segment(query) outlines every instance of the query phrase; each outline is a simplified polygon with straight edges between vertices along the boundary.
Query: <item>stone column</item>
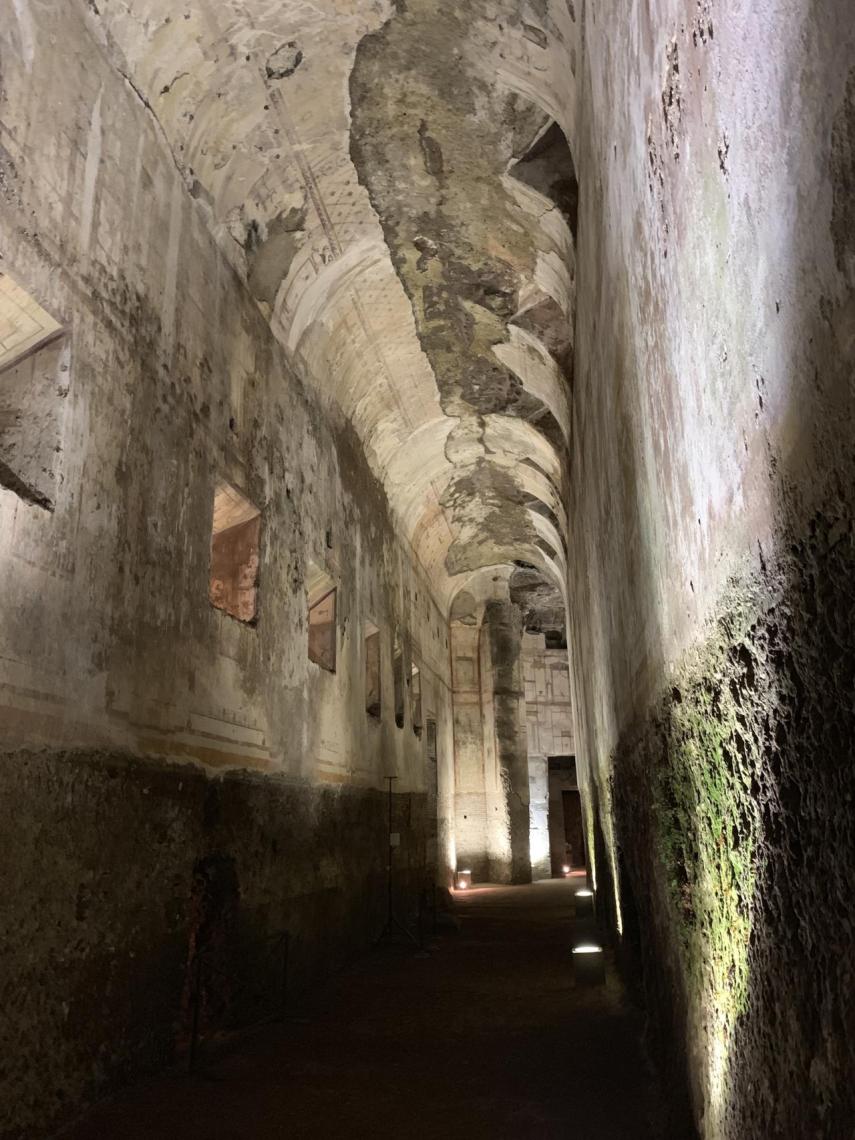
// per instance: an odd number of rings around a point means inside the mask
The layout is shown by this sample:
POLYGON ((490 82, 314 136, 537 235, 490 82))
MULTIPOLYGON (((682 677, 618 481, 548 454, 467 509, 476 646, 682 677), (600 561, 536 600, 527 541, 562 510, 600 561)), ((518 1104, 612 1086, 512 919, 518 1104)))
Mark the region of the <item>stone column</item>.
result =
POLYGON ((487 602, 484 614, 484 633, 489 639, 489 651, 492 673, 493 714, 497 773, 497 790, 504 801, 505 812, 498 803, 493 813, 496 818, 504 817, 500 826, 505 833, 509 859, 507 874, 512 883, 528 883, 532 879, 529 834, 529 782, 525 698, 522 665, 522 622, 520 609, 510 601, 494 601, 487 602))
POLYGON ((530 849, 533 879, 542 879, 551 877, 551 868, 549 824, 549 799, 548 758, 542 755, 530 754, 528 758, 530 802, 530 849))
POLYGON ((484 747, 485 730, 492 732, 492 724, 485 726, 481 697, 481 673, 479 655, 479 630, 477 626, 452 624, 450 628, 452 655, 454 747, 454 826, 457 870, 471 869, 474 881, 484 881, 491 877, 485 831, 486 825, 484 747))

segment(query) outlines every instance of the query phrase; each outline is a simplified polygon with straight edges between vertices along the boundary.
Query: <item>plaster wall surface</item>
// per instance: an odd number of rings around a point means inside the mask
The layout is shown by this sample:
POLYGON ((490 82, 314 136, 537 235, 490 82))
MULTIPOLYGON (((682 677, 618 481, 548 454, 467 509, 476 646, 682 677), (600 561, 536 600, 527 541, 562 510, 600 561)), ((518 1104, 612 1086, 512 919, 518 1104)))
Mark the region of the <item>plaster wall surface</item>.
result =
MULTIPOLYGON (((85 5, 20 5, 0 25, 0 266, 63 327, 59 382, 45 385, 46 413, 15 427, 33 433, 32 455, 50 439, 47 504, 0 486, 0 750, 18 842, 5 843, 3 930, 30 932, 2 942, 2 978, 11 985, 16 1012, 9 1022, 16 1062, 0 1100, 0 1134, 35 1135, 89 1097, 168 1054, 190 934, 190 891, 195 863, 210 856, 235 861, 242 899, 258 942, 290 920, 303 925, 302 972, 333 959, 377 933, 378 847, 385 775, 397 776, 396 794, 420 803, 425 793, 425 739, 414 733, 408 704, 402 728, 394 725, 390 629, 401 629, 406 663, 420 666, 423 716, 436 721, 440 812, 451 810, 452 735, 447 627, 423 567, 393 521, 388 502, 349 422, 322 405, 304 364, 299 375, 212 233, 204 208, 151 111, 85 5), (208 604, 214 488, 225 479, 262 511, 256 622, 240 622, 208 604), (311 565, 324 568, 338 589, 337 666, 333 674, 308 660, 306 583, 311 565), (362 636, 369 620, 382 630, 382 716, 365 712, 362 636), (210 832, 205 814, 209 802, 243 817, 240 829, 210 832), (73 918, 67 908, 92 889, 101 900, 73 918), (38 1073, 49 1055, 50 1072, 39 1086, 18 1083, 24 1070, 38 1073), (77 1019, 98 994, 99 1014, 89 1033, 77 1019), (18 909, 39 900, 23 927, 18 909), (165 980, 147 990, 164 962, 165 980)), ((410 889, 432 882, 435 871, 411 854, 410 889)), ((440 820, 440 865, 452 858, 453 832, 447 815, 440 820)), ((22 453, 4 431, 0 443, 16 466, 22 453)))
POLYGON ((848 902, 855 888, 851 804, 853 638, 851 596, 853 549, 853 155, 855 28, 850 3, 653 2, 585 4, 577 163, 580 174, 577 347, 572 404, 570 610, 579 775, 599 819, 589 822, 601 901, 610 905, 626 951, 637 955, 670 1054, 675 1090, 689 1083, 688 1113, 705 1139, 843 1137, 855 1118, 853 1098, 853 933, 848 902))
MULTIPOLYGON (((4 742, 110 746, 187 755, 215 766, 247 766, 313 780, 375 783, 387 769, 418 783, 423 746, 410 730, 396 730, 387 707, 378 723, 361 705, 363 625, 401 626, 408 659, 422 668, 425 711, 441 715, 448 701, 447 630, 420 566, 392 526, 385 499, 347 425, 321 413, 310 390, 296 378, 238 279, 219 253, 143 102, 95 44, 82 11, 73 6, 27 22, 33 58, 22 57, 16 20, 4 26, 2 264, 67 325, 68 380, 54 395, 61 437, 52 513, 0 489, 4 603, 0 628, 4 742), (255 626, 233 620, 207 604, 214 490, 220 478, 231 480, 262 512, 258 618, 255 626), (322 566, 339 590, 338 668, 330 674, 307 660, 306 584, 310 565, 322 566), (73 45, 70 79, 81 97, 72 104, 39 80, 57 65, 60 42, 73 45), (93 148, 98 153, 95 175, 86 161, 93 148), (39 98, 23 98, 32 83, 39 98)), ((391 659, 386 645, 382 657, 384 693, 391 691, 391 659)))
POLYGON ((529 783, 529 839, 532 880, 551 877, 550 845, 549 838, 549 797, 548 758, 529 754, 528 759, 529 783))
POLYGON ((570 693, 570 676, 567 649, 547 649, 543 635, 525 633, 522 642, 522 665, 525 694, 528 748, 529 756, 568 756, 574 754, 573 715, 570 693))

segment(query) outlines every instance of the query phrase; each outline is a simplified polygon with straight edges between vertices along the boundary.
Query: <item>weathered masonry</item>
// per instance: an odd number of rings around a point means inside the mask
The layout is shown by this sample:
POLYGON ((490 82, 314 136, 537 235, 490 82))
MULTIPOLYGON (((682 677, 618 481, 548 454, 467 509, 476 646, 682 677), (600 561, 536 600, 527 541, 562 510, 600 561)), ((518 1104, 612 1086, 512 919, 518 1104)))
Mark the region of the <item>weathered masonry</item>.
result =
POLYGON ((396 915, 414 928, 467 871, 475 882, 522 884, 586 867, 615 958, 643 996, 673 1126, 709 1140, 845 1140, 855 1119, 855 756, 855 450, 855 14, 850 1, 726 0, 319 0, 311 5, 224 0, 4 0, 0 8, 0 883, 0 1139, 51 1136, 95 1100, 182 1055, 191 1034, 201 961, 258 978, 259 999, 232 992, 201 1001, 202 1028, 226 1032, 257 1021, 271 1003, 310 987, 370 945, 385 926, 389 858, 396 915))

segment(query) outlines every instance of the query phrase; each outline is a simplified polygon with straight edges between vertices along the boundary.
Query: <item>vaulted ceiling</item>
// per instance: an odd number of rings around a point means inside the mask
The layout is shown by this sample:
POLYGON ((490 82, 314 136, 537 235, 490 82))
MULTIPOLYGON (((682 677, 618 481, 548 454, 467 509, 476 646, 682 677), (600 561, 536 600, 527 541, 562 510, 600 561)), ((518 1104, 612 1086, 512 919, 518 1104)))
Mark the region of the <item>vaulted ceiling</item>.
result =
POLYGON ((461 589, 477 590, 493 566, 507 578, 517 560, 534 567, 554 590, 564 591, 567 532, 565 497, 575 288, 574 249, 576 182, 572 157, 578 27, 572 0, 396 0, 98 0, 91 16, 109 51, 158 120, 172 153, 221 248, 243 278, 306 382, 320 393, 331 415, 346 417, 353 425, 402 529, 448 609, 461 589))

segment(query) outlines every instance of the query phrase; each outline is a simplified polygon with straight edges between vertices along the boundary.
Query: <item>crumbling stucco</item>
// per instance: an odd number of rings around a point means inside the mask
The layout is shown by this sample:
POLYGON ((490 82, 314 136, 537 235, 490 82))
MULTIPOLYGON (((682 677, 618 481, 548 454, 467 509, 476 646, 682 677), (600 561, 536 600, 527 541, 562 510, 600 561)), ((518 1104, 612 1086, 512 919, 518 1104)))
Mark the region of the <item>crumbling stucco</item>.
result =
MULTIPOLYGON (((351 153, 358 174, 379 217, 396 272, 412 305, 417 335, 435 376, 443 412, 457 418, 454 452, 445 452, 458 467, 441 500, 456 534, 445 561, 451 575, 507 560, 528 547, 532 560, 553 570, 564 566, 563 536, 556 533, 546 561, 517 470, 484 446, 483 417, 514 416, 534 425, 553 452, 563 481, 567 392, 559 361, 546 388, 530 381, 526 357, 507 354, 514 320, 543 337, 544 356, 553 346, 546 331, 525 321, 525 313, 548 298, 538 291, 538 261, 551 257, 570 259, 575 218, 575 171, 565 136, 545 108, 545 86, 539 105, 496 79, 483 53, 502 55, 498 44, 505 31, 511 43, 518 34, 542 54, 550 44, 545 31, 522 19, 517 7, 487 1, 453 13, 429 0, 398 7, 382 27, 360 42, 350 80, 352 116, 351 153), (536 191, 527 201, 514 194, 507 180, 519 173, 518 183, 536 191), (562 217, 543 224, 543 214, 556 204, 562 217)), ((572 326, 572 312, 554 301, 556 326, 562 331, 572 326)), ((539 17, 554 31, 545 11, 539 17)))

